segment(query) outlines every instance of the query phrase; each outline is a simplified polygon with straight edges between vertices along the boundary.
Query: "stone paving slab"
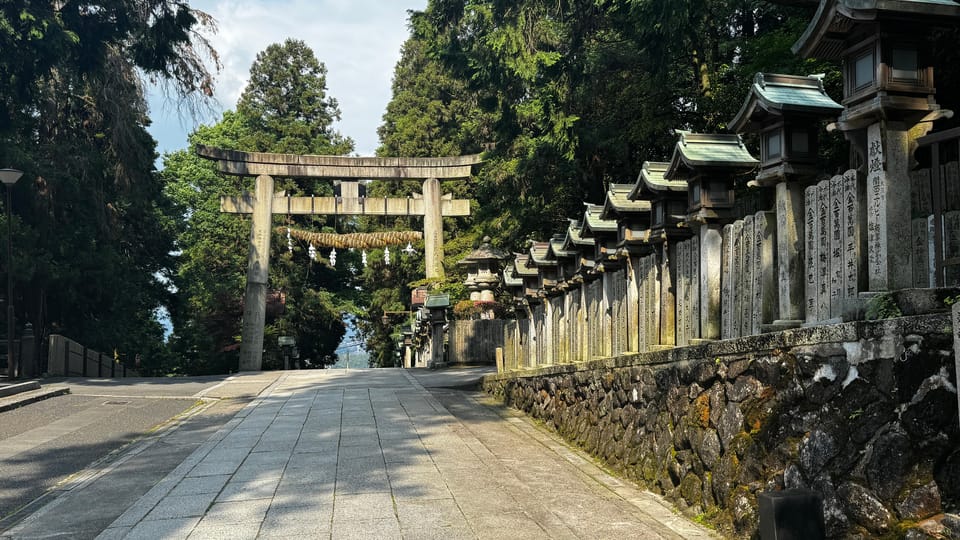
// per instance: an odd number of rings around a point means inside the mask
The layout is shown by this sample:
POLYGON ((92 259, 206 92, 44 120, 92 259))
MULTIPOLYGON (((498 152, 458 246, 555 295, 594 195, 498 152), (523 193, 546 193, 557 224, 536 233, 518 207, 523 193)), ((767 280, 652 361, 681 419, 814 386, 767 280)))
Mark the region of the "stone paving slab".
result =
MULTIPOLYGON (((288 372, 249 403, 100 532, 99 539, 164 538, 473 538, 600 538, 623 537, 643 539, 712 538, 710 532, 682 519, 659 499, 605 474, 585 457, 521 417, 481 402, 476 395, 460 391, 464 375, 459 372, 453 385, 432 373, 430 391, 403 369, 288 372)), ((6 538, 37 537, 29 522, 2 537, 6 538)))

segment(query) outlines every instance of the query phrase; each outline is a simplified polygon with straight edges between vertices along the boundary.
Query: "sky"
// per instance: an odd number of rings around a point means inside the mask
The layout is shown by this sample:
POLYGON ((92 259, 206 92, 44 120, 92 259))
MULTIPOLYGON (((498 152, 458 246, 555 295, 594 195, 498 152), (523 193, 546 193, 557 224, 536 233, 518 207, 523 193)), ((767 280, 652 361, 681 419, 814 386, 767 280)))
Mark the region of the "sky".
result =
MULTIPOLYGON (((223 67, 216 80, 215 95, 220 110, 198 121, 205 124, 215 123, 223 110, 233 109, 247 81, 249 70, 257 54, 271 44, 293 38, 303 40, 327 68, 328 94, 338 100, 343 118, 335 127, 344 135, 354 139, 356 155, 372 156, 379 144, 376 131, 391 95, 391 83, 394 67, 400 57, 401 46, 408 36, 407 11, 424 9, 428 0, 191 0, 191 6, 212 15, 217 20, 218 32, 209 37, 215 50, 219 53, 223 67)), ((149 130, 157 141, 159 154, 186 148, 188 135, 196 126, 196 121, 164 100, 158 90, 150 89, 148 99, 152 124, 149 130)))

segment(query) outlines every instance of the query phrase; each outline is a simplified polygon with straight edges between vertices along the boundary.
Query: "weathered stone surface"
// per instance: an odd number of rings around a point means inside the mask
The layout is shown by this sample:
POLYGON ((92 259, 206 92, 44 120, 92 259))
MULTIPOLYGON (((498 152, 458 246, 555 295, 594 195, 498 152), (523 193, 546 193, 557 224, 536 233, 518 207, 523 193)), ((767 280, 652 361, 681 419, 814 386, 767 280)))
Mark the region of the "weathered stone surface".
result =
POLYGON ((824 468, 838 453, 837 443, 832 436, 825 432, 820 430, 814 430, 807 435, 800 444, 800 449, 799 454, 801 467, 805 475, 809 478, 816 478, 824 468))
POLYGON ((946 533, 950 535, 949 538, 960 538, 960 516, 949 513, 944 515, 941 523, 944 527, 946 533))
POLYGON ((904 428, 909 434, 922 439, 929 438, 944 430, 954 427, 958 419, 945 416, 943 412, 951 407, 957 398, 956 391, 950 382, 948 373, 944 372, 926 379, 901 415, 901 421, 904 428))
POLYGON ((840 485, 837 492, 848 513, 852 519, 873 533, 885 533, 889 528, 893 517, 876 496, 863 486, 852 482, 840 485))
POLYGON ((866 465, 865 474, 871 488, 883 499, 892 499, 902 487, 905 476, 909 471, 915 459, 912 442, 905 432, 899 429, 892 429, 878 437, 872 446, 869 458, 866 465))
POLYGON ((725 451, 728 448, 731 441, 736 435, 742 431, 744 418, 742 413, 738 404, 731 402, 724 407, 723 412, 717 425, 717 429, 721 444, 725 451))
POLYGON ((901 501, 896 506, 901 518, 911 520, 920 520, 934 515, 940 513, 941 509, 941 501, 940 492, 936 482, 931 482, 923 486, 910 490, 905 498, 901 501))
POLYGON ((726 395, 728 400, 734 402, 741 402, 750 397, 756 397, 764 386, 752 376, 740 376, 732 383, 726 383, 726 395))
POLYGON ((707 429, 704 432, 697 449, 700 458, 705 469, 709 470, 713 468, 717 461, 721 453, 721 446, 719 437, 715 429, 707 429))

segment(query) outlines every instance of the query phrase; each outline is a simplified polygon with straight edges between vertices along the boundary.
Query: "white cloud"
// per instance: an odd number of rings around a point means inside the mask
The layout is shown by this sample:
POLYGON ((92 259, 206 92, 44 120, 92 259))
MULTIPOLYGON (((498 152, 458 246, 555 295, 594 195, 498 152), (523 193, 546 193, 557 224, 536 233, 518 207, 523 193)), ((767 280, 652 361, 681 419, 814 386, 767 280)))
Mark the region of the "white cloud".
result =
MULTIPOLYGON (((391 94, 391 80, 394 67, 399 58, 401 46, 408 36, 407 10, 426 8, 425 0, 196 0, 193 6, 212 15, 217 20, 219 32, 210 38, 222 61, 223 69, 217 78, 216 97, 223 109, 232 109, 246 83, 249 69, 257 54, 271 44, 291 38, 304 40, 328 69, 327 82, 329 93, 339 101, 342 114, 338 129, 355 140, 357 154, 371 156, 378 145, 376 131, 391 94)), ((158 140, 161 152, 185 147, 190 121, 182 121, 177 112, 163 109, 157 96, 150 96, 154 125, 150 130, 158 140)))

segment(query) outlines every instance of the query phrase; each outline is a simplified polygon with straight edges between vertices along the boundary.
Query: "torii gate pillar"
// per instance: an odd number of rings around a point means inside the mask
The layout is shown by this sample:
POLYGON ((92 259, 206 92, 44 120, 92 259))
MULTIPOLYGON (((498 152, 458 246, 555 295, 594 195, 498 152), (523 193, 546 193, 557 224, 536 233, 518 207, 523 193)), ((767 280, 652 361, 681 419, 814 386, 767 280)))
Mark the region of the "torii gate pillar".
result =
POLYGON ((444 278, 443 259, 444 255, 443 248, 443 233, 441 209, 441 188, 437 178, 429 178, 423 182, 422 192, 424 199, 424 227, 423 231, 425 246, 424 250, 425 260, 425 272, 427 279, 440 279, 444 278))
POLYGON ((269 263, 272 227, 272 202, 274 194, 274 179, 267 175, 261 175, 256 178, 255 191, 255 203, 253 209, 246 284, 244 297, 242 327, 241 331, 243 338, 241 342, 239 364, 239 371, 261 370, 263 348, 269 263))

